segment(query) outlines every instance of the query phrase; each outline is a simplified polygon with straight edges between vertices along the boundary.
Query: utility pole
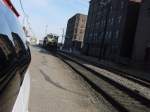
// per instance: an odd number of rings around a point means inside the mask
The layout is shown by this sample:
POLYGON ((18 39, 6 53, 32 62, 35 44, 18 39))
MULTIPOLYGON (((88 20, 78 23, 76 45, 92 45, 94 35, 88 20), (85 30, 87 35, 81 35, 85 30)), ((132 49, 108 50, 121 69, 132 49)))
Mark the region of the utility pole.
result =
POLYGON ((47 35, 48 24, 47 26, 46 24, 45 29, 45 35, 47 35))
POLYGON ((65 28, 63 28, 62 31, 62 39, 61 42, 63 46, 65 34, 65 28))
POLYGON ((60 49, 61 49, 62 51, 64 42, 65 34, 65 28, 61 28, 62 32, 61 45, 60 49))

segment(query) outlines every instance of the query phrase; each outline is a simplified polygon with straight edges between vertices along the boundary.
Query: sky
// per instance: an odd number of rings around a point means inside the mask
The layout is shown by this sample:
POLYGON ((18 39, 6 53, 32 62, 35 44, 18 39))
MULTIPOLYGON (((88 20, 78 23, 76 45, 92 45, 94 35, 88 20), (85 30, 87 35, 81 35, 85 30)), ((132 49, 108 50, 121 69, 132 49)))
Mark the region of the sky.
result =
MULTIPOLYGON (((63 28, 67 29, 66 28, 68 19, 77 13, 89 14, 88 13, 89 4, 89 0, 22 0, 23 7, 25 11, 28 15, 30 24, 35 36, 40 39, 44 37, 46 33, 46 25, 47 27, 47 33, 52 33, 56 34, 60 36, 62 35, 63 28)), ((26 24, 26 22, 23 22, 24 15, 20 5, 19 0, 11 0, 14 5, 20 14, 19 21, 20 19, 21 24, 26 24)))

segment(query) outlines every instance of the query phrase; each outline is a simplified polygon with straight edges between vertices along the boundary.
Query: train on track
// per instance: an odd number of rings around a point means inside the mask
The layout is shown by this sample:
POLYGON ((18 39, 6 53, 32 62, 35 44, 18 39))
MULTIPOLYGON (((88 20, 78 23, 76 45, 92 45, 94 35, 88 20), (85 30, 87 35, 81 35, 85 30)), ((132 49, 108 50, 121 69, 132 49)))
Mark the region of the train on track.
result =
POLYGON ((54 51, 53 52, 57 51, 58 40, 59 36, 52 34, 48 34, 44 39, 43 43, 43 47, 48 50, 50 51, 54 51))

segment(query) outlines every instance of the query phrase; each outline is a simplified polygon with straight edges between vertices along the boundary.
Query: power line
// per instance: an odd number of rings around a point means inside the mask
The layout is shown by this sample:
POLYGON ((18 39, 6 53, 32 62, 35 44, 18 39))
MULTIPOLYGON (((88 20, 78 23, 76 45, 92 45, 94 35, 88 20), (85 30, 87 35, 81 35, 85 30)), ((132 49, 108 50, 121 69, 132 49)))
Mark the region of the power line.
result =
POLYGON ((19 0, 20 5, 23 13, 24 14, 23 23, 22 23, 24 26, 26 21, 27 25, 27 26, 31 33, 35 36, 35 35, 31 27, 31 25, 29 21, 29 16, 25 11, 23 5, 22 0, 19 0))
POLYGON ((19 0, 20 6, 22 10, 24 16, 23 21, 23 25, 25 22, 25 21, 29 22, 28 21, 29 16, 28 15, 25 11, 23 5, 22 0, 19 0))
POLYGON ((23 7, 23 5, 22 0, 19 0, 21 8, 23 12, 26 17, 29 17, 25 11, 23 7))

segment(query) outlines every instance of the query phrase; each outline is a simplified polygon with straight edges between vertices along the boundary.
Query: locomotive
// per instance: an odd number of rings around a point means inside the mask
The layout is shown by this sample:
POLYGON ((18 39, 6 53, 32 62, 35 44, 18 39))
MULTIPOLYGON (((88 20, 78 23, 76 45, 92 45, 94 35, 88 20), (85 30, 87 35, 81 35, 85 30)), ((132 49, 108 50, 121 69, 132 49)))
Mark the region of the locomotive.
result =
POLYGON ((52 34, 48 34, 44 39, 43 43, 43 47, 48 50, 51 51, 55 51, 53 52, 57 51, 58 40, 59 36, 52 34))

